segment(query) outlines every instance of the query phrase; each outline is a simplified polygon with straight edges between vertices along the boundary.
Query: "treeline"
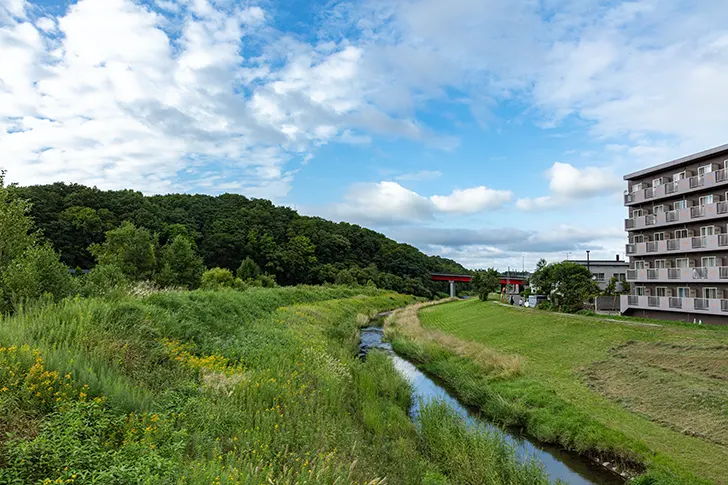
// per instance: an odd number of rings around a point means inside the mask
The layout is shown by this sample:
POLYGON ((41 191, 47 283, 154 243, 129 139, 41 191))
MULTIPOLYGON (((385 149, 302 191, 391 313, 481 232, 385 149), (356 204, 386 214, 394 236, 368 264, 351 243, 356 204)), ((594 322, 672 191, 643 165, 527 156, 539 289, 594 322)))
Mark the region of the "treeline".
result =
POLYGON ((61 255, 61 261, 72 268, 91 269, 97 264, 110 231, 123 231, 118 237, 147 237, 155 262, 148 261, 140 278, 159 279, 166 266, 174 265, 177 250, 189 256, 184 239, 206 268, 223 268, 235 273, 247 259, 247 270, 265 276, 281 285, 333 283, 371 285, 386 289, 428 297, 446 291, 445 284, 428 279, 431 272, 469 273, 463 266, 451 260, 424 254, 413 246, 398 243, 374 231, 347 223, 335 223, 320 218, 302 216, 290 208, 274 206, 270 201, 229 194, 217 196, 177 194, 149 196, 131 190, 105 191, 76 184, 55 183, 50 185, 8 188, 11 196, 18 200, 28 200, 31 205, 30 214, 41 233, 61 255))

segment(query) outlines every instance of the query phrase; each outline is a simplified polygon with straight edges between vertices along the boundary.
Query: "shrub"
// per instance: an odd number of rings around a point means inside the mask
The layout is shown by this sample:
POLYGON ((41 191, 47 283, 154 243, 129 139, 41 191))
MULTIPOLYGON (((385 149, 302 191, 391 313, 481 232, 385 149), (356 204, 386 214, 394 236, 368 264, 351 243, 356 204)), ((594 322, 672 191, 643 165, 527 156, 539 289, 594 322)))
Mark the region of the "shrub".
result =
POLYGON ((104 295, 116 290, 122 290, 128 288, 129 282, 122 270, 118 266, 111 264, 103 264, 97 266, 84 276, 82 280, 81 293, 85 296, 99 296, 104 295))
POLYGON ((208 270, 202 274, 201 283, 201 288, 206 289, 231 288, 235 286, 235 279, 232 273, 229 269, 216 267, 208 270))
POLYGON ((60 262, 58 254, 53 250, 49 243, 29 247, 20 257, 13 260, 2 274, 2 284, 7 298, 14 302, 40 298, 46 294, 50 294, 56 301, 70 295, 74 289, 74 283, 67 267, 60 262))
POLYGON ((356 283, 356 281, 352 274, 348 269, 345 269, 340 271, 337 275, 335 279, 335 284, 345 286, 354 286, 356 283))

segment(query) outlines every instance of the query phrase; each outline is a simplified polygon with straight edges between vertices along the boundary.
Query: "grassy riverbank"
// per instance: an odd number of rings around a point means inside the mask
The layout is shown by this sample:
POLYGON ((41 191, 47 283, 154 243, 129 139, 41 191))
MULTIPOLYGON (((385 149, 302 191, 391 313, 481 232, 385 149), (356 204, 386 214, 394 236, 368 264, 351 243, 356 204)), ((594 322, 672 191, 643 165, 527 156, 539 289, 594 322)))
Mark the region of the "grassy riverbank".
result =
POLYGON ((728 483, 725 464, 728 460, 728 335, 724 329, 678 325, 649 326, 523 310, 473 300, 422 308, 419 314, 423 327, 409 315, 401 314, 391 321, 389 331, 396 349, 451 385, 464 400, 505 424, 522 426, 541 440, 561 443, 571 449, 600 456, 607 461, 620 461, 635 468, 645 465, 648 473, 643 479, 648 483, 728 483))
POLYGON ((467 434, 462 421, 437 404, 423 411, 421 432, 408 419, 411 391, 385 355, 373 351, 364 363, 355 358, 359 326, 366 323, 368 315, 411 303, 411 297, 376 290, 304 287, 210 292, 162 292, 143 297, 119 296, 112 299, 77 299, 26 310, 0 321, 0 484, 255 484, 379 484, 416 484, 547 483, 542 471, 532 464, 518 464, 504 443, 487 435, 467 434))

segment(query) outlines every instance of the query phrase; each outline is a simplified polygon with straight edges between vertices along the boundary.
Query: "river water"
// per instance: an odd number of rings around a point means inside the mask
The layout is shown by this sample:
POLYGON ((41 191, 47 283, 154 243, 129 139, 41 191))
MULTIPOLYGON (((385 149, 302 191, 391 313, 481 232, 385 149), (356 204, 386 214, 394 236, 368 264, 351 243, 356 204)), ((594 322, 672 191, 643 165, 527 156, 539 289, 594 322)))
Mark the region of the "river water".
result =
POLYGON ((443 387, 420 371, 410 362, 396 354, 389 343, 383 341, 383 329, 379 327, 367 327, 361 329, 361 341, 358 354, 363 357, 370 349, 378 349, 389 353, 398 372, 413 386, 413 405, 410 411, 411 418, 416 421, 422 404, 435 400, 444 402, 463 418, 469 427, 480 427, 502 436, 516 451, 518 457, 525 459, 532 457, 542 463, 551 481, 560 480, 571 485, 612 485, 623 484, 625 480, 619 475, 586 457, 562 449, 496 426, 480 418, 475 411, 463 405, 443 387))

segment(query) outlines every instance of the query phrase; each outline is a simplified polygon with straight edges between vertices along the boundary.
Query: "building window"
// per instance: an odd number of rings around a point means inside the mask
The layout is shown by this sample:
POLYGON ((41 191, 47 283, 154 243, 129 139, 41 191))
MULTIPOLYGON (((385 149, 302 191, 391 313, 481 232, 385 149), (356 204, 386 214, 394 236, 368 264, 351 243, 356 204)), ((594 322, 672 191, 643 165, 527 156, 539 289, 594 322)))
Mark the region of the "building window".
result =
POLYGON ((690 289, 687 287, 678 287, 676 291, 677 296, 681 298, 686 298, 690 297, 690 289))
POLYGON ((605 280, 605 273, 594 273, 595 280, 600 282, 604 282, 605 280))
POLYGON ((666 297, 667 295, 667 288, 665 287, 657 287, 656 290, 656 296, 661 297, 666 297))
POLYGON ((626 273, 618 273, 616 274, 618 281, 626 281, 626 273))
POLYGON ((655 260, 654 263, 654 268, 658 269, 662 269, 666 268, 666 260, 655 260))
POLYGON ((687 207, 687 201, 685 200, 682 200, 674 202, 674 209, 677 210, 682 209, 686 209, 687 207))
POLYGON ((644 286, 638 286, 636 287, 635 288, 635 295, 640 296, 644 296, 646 292, 644 286))
POLYGON ((687 238, 688 236, 688 230, 686 229, 681 229, 680 230, 676 230, 675 229, 674 236, 676 239, 687 238))
POLYGON ((716 299, 717 297, 717 288, 703 288, 703 298, 712 299, 716 299))

